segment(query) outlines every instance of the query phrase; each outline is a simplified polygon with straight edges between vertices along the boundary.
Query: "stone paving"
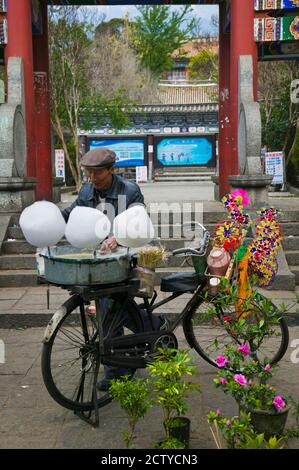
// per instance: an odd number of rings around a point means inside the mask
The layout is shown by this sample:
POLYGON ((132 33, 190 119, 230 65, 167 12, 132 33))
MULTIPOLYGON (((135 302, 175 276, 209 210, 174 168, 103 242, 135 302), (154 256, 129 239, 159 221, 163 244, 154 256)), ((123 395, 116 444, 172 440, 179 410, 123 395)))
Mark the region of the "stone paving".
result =
MULTIPOLYGON (((49 310, 47 307, 47 286, 43 285, 42 286, 13 288, 0 288, 0 327, 12 327, 46 326, 46 325, 55 311, 69 296, 68 291, 54 286, 50 286, 49 310)), ((295 291, 277 291, 261 290, 263 294, 272 299, 274 303, 279 304, 283 303, 289 307, 288 313, 292 316, 292 320, 298 320, 299 325, 299 304, 296 305, 296 293, 299 294, 299 286, 297 286, 295 291)), ((183 294, 182 296, 156 310, 157 313, 175 314, 181 311, 190 297, 190 294, 183 294)), ((157 301, 164 299, 169 294, 158 291, 158 296, 157 301)))
MULTIPOLYGON (((120 449, 124 448, 120 430, 126 428, 126 421, 123 412, 115 402, 100 409, 100 428, 94 428, 81 420, 70 411, 66 410, 52 400, 43 384, 40 365, 42 341, 44 328, 35 328, 21 329, 0 329, 0 337, 5 345, 5 363, 0 365, 0 449, 86 449, 120 449)), ((206 420, 206 416, 209 410, 221 409, 224 415, 229 417, 235 415, 238 411, 234 400, 224 394, 213 385, 216 370, 193 352, 194 362, 197 366, 198 374, 194 380, 201 385, 201 393, 193 392, 188 399, 188 415, 191 419, 191 439, 190 448, 195 449, 211 449, 215 448, 206 420)), ((273 383, 278 386, 283 395, 292 394, 294 399, 299 400, 299 352, 292 345, 292 341, 299 338, 299 326, 292 326, 290 330, 290 347, 281 362, 273 383), (291 363, 291 353, 298 363, 291 363)), ((149 449, 162 438, 163 431, 161 410, 154 407, 138 425, 135 440, 137 448, 149 449)), ((180 328, 177 332, 180 348, 188 347, 180 328)), ((295 449, 299 448, 299 439, 288 440, 287 447, 295 449)), ((294 418, 290 413, 286 426, 294 426, 294 418)), ((144 370, 140 370, 137 375, 144 376, 148 373, 144 370)))
MULTIPOLYGON (((65 301, 69 294, 64 290, 51 286, 50 291, 50 309, 47 310, 46 286, 0 289, 0 338, 5 344, 5 363, 0 365, 0 448, 45 449, 51 448, 74 449, 92 448, 97 449, 124 449, 120 429, 127 429, 124 414, 116 403, 111 403, 100 410, 100 427, 95 429, 81 420, 70 411, 64 409, 52 400, 43 384, 40 362, 44 327, 56 309, 65 301)), ((205 417, 210 409, 220 408, 227 417, 232 416, 238 412, 235 401, 213 386, 216 370, 193 352, 199 375, 194 379, 201 384, 201 393, 192 393, 188 400, 189 410, 187 414, 191 419, 191 449, 211 449, 215 448, 205 417)), ((284 396, 290 394, 299 402, 299 335, 298 308, 295 304, 295 292, 283 291, 269 291, 265 293, 276 303, 292 304, 290 319, 290 346, 275 377, 275 382, 284 396), (291 353, 298 363, 291 363, 291 353), (292 341, 297 340, 297 345, 292 341)), ((163 430, 161 410, 153 407, 144 420, 138 424, 136 444, 137 448, 149 449, 162 438, 163 430)), ((190 297, 186 294, 166 306, 160 307, 160 311, 169 315, 179 313, 190 297)), ((188 347, 181 328, 177 332, 180 347, 188 347)), ((299 448, 299 439, 293 439, 288 442, 288 448, 299 448)), ((294 417, 290 414, 288 421, 288 426, 294 425, 294 417)), ((141 369, 137 375, 145 376, 147 372, 141 369)), ((159 300, 167 294, 159 292, 159 300)))

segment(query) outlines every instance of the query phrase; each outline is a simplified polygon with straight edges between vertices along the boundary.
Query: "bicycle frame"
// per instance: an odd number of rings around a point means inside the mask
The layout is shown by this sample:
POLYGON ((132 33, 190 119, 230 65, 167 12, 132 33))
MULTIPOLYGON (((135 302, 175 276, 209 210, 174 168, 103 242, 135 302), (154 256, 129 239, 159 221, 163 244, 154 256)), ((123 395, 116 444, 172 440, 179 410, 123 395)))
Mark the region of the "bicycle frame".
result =
MULTIPOLYGON (((185 306, 183 310, 176 318, 176 319, 170 322, 170 331, 174 331, 182 321, 187 314, 191 310, 189 309, 197 308, 203 301, 199 294, 201 293, 206 284, 207 280, 205 279, 199 285, 185 306)), ((188 293, 184 291, 182 292, 174 293, 170 295, 165 299, 156 303, 155 302, 157 295, 156 290, 153 297, 150 302, 148 299, 144 299, 144 305, 151 322, 151 324, 153 329, 152 315, 153 311, 162 306, 181 296, 188 293)))

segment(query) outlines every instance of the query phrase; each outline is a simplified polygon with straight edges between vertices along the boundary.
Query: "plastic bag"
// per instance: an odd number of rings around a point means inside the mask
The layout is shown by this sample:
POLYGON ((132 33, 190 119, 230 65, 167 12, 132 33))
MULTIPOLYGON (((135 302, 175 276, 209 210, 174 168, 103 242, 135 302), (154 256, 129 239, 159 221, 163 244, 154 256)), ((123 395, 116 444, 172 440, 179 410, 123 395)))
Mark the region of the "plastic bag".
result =
POLYGON ((64 219, 58 207, 53 203, 46 201, 38 201, 24 209, 20 217, 19 223, 25 238, 30 244, 39 248, 55 245, 64 235, 66 224, 64 219))
POLYGON ((114 220, 113 225, 113 233, 119 244, 127 247, 134 248, 143 246, 149 242, 154 238, 154 228, 144 206, 136 205, 119 214, 114 220))
POLYGON ((139 266, 138 266, 132 270, 131 274, 133 278, 135 278, 139 279, 140 283, 139 291, 141 295, 142 294, 143 294, 150 298, 153 296, 154 290, 155 285, 156 275, 154 270, 149 269, 139 266))
POLYGON ((65 231, 65 236, 71 245, 77 248, 95 249, 98 248, 103 239, 107 237, 110 231, 111 223, 105 214, 97 209, 77 206, 71 211, 65 231))

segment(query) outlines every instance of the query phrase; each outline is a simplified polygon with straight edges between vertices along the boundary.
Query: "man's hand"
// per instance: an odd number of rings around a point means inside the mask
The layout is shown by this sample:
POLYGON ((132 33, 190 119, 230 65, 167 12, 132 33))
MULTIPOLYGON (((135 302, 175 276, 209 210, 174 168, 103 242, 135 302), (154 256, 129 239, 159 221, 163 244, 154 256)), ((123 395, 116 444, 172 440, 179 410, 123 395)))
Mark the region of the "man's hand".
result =
POLYGON ((106 253, 110 250, 114 250, 117 246, 117 241, 115 237, 110 237, 103 241, 102 245, 101 243, 101 247, 100 251, 106 253))

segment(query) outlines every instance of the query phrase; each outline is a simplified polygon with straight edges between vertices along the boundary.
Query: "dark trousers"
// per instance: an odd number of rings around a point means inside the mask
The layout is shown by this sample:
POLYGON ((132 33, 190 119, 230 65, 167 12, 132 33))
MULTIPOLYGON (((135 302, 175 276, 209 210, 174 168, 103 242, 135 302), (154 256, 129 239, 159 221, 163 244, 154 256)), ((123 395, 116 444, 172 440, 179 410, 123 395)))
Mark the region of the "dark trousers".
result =
MULTIPOLYGON (((136 330, 136 326, 131 316, 125 307, 120 312, 121 325, 117 326, 117 328, 113 330, 111 334, 115 337, 116 336, 122 336, 124 333, 124 327, 128 328, 128 329, 134 333, 139 333, 136 330)), ((107 335, 109 327, 109 316, 114 314, 110 310, 112 302, 110 298, 103 298, 100 302, 102 314, 103 322, 103 331, 104 337, 107 335)), ((120 376, 128 374, 133 374, 136 369, 127 369, 119 367, 104 365, 105 371, 105 377, 109 379, 120 376)), ((145 310, 144 309, 140 309, 141 314, 144 326, 144 331, 152 331, 152 328, 150 320, 145 310)), ((157 331, 159 330, 163 321, 163 317, 159 316, 152 316, 153 322, 154 330, 157 331)))

